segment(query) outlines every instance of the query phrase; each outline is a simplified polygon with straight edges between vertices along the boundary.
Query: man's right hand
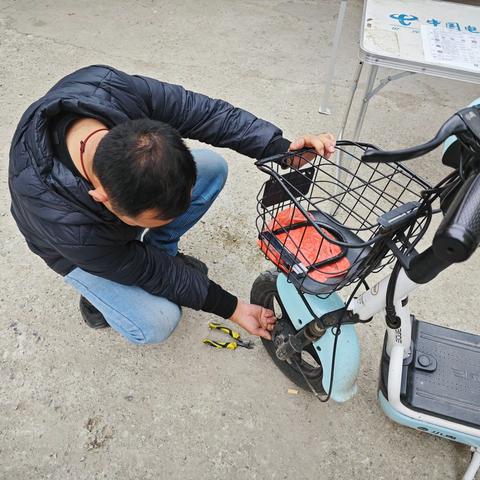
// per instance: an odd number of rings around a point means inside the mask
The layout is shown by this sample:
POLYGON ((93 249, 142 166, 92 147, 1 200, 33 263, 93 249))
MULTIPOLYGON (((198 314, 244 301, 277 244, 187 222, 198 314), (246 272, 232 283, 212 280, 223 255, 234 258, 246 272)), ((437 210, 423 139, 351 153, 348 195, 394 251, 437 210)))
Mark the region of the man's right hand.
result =
POLYGON ((251 304, 247 304, 239 300, 237 307, 234 313, 230 318, 230 320, 236 323, 250 334, 262 337, 271 341, 271 332, 274 328, 277 319, 276 318, 273 311, 257 305, 251 304))

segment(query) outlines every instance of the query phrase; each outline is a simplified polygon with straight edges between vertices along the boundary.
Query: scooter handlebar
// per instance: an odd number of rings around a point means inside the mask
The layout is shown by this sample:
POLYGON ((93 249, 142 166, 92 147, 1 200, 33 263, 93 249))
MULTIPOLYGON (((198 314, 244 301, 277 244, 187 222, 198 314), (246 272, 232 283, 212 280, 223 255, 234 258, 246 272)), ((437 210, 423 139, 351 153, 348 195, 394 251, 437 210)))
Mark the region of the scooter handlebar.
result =
POLYGON ((376 150, 371 148, 367 149, 362 156, 362 161, 368 163, 387 163, 400 162, 416 158, 425 155, 443 143, 451 135, 463 133, 467 131, 467 127, 459 112, 449 119, 440 129, 433 139, 423 144, 409 148, 393 151, 376 150))
POLYGON ((444 261, 457 262, 461 262, 466 260, 471 256, 478 246, 480 242, 480 173, 476 172, 465 181, 445 215, 434 237, 432 245, 436 257, 444 261))
POLYGON ((444 262, 452 263, 466 261, 477 248, 480 240, 480 106, 474 106, 460 110, 446 121, 432 140, 421 145, 401 150, 387 152, 367 149, 361 161, 382 163, 393 162, 399 162, 422 156, 434 149, 452 135, 457 135, 464 150, 475 160, 469 167, 469 176, 457 193, 434 237, 432 245, 435 256, 444 262))

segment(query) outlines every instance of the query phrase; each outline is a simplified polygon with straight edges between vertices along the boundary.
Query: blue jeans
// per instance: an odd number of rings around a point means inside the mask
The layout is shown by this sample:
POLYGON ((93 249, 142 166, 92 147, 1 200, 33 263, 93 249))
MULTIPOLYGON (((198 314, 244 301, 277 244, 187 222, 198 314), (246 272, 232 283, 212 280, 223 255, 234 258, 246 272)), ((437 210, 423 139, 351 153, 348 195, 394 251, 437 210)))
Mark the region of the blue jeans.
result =
MULTIPOLYGON (((159 343, 168 338, 180 321, 182 308, 167 299, 152 295, 139 287, 123 285, 91 274, 79 268, 76 268, 65 277, 65 281, 72 286, 101 312, 110 326, 132 342, 142 344, 159 343)), ((227 164, 219 154, 208 150, 193 150, 192 153, 197 166, 197 180, 192 193, 192 201, 187 211, 166 226, 149 230, 144 236, 143 241, 166 251, 173 256, 178 253, 178 242, 181 236, 192 227, 207 211, 224 186, 228 172, 227 164)))

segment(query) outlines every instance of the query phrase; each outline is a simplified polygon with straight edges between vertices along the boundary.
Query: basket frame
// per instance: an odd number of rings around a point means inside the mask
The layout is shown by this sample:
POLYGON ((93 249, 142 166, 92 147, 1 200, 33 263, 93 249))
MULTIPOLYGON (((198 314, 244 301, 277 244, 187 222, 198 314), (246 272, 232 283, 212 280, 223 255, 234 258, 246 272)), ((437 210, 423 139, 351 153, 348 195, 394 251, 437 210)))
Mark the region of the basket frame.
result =
MULTIPOLYGON (((380 164, 376 164, 368 180, 361 180, 360 184, 351 188, 356 176, 353 172, 338 161, 335 165, 338 173, 337 182, 342 171, 350 176, 350 183, 343 183, 342 188, 331 197, 320 199, 317 203, 328 202, 337 205, 332 215, 328 214, 332 223, 327 224, 316 221, 308 221, 310 213, 302 203, 311 203, 311 199, 306 198, 310 190, 303 185, 297 188, 284 179, 295 173, 300 179, 307 171, 306 182, 316 186, 317 176, 308 169, 314 168, 314 162, 319 159, 316 169, 321 172, 321 165, 327 163, 332 167, 333 161, 317 154, 311 148, 298 151, 289 152, 257 161, 256 166, 263 172, 269 175, 270 179, 264 183, 257 197, 257 225, 260 240, 267 224, 265 217, 270 207, 273 212, 277 205, 291 205, 299 211, 322 238, 326 238, 323 229, 328 229, 336 223, 344 228, 349 228, 345 223, 335 221, 335 214, 342 205, 343 200, 333 199, 337 196, 344 199, 346 195, 357 189, 357 201, 347 216, 347 220, 356 206, 369 191, 375 191, 379 196, 376 203, 371 203, 369 216, 372 216, 375 208, 379 208, 378 199, 385 200, 395 205, 399 201, 394 197, 387 199, 390 194, 371 184, 380 181, 386 181, 387 188, 397 174, 407 181, 400 197, 415 186, 418 201, 400 205, 379 215, 375 225, 368 223, 366 218, 358 230, 373 234, 366 240, 356 242, 339 240, 338 238, 328 238, 329 242, 339 247, 359 251, 371 247, 366 257, 361 259, 362 267, 355 272, 354 278, 348 278, 348 272, 344 273, 346 278, 330 288, 327 286, 318 290, 306 287, 297 272, 296 279, 291 269, 286 271, 277 265, 277 269, 282 270, 287 274, 287 278, 295 283, 298 288, 305 292, 324 296, 332 293, 351 283, 364 279, 372 272, 380 270, 408 248, 411 239, 404 235, 401 248, 396 248, 395 242, 400 240, 395 237, 410 228, 410 237, 412 233, 412 223, 418 222, 420 201, 424 196, 424 191, 431 190, 431 185, 404 165, 396 162, 390 164, 391 176, 383 175, 374 180, 380 164), (283 194, 278 202, 264 205, 265 197, 261 195, 266 191, 268 182, 273 180, 283 194), (285 165, 293 159, 313 155, 314 159, 297 168, 291 164, 285 165), (282 164, 291 170, 281 174, 280 168, 282 164), (388 262, 383 262, 390 252, 392 256, 388 262)), ((359 162, 357 173, 361 164, 367 164, 347 150, 350 146, 364 151, 368 148, 378 148, 371 144, 344 140, 337 142, 336 148, 343 155, 347 155, 359 162)), ((352 272, 359 265, 351 265, 352 272)), ((324 183, 332 183, 331 173, 330 178, 324 183)), ((288 230, 282 227, 283 232, 288 230)), ((265 257, 269 259, 266 251, 265 257)))

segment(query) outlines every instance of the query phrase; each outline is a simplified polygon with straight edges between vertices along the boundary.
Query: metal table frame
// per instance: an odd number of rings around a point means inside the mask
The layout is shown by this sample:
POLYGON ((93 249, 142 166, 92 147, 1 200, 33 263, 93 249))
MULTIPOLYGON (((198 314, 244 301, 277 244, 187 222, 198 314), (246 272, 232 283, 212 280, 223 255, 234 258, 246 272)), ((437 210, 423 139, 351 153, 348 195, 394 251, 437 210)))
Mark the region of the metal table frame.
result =
MULTIPOLYGON (((390 82, 396 80, 415 74, 417 72, 406 71, 402 71, 393 75, 389 75, 378 82, 380 83, 375 87, 375 82, 379 68, 379 64, 370 64, 367 82, 360 110, 356 122, 352 139, 356 141, 358 140, 361 132, 370 100, 382 89, 390 82)), ((356 71, 349 100, 343 118, 338 138, 342 139, 349 118, 351 109, 358 86, 364 65, 364 61, 360 61, 356 71)))
MULTIPOLYGON (((461 81, 480 84, 480 74, 435 64, 417 62, 385 56, 369 52, 363 48, 363 43, 366 11, 368 0, 365 0, 362 18, 362 25, 360 37, 360 61, 354 76, 349 100, 344 113, 338 138, 343 138, 344 134, 365 62, 369 67, 368 76, 360 110, 355 125, 353 136, 353 140, 358 140, 361 132, 370 100, 382 89, 391 82, 418 73, 461 81), (402 70, 397 73, 386 76, 375 87, 375 83, 380 67, 402 70)), ((341 0, 331 56, 327 73, 325 88, 320 105, 319 112, 325 114, 331 114, 328 106, 334 74, 336 57, 339 49, 347 4, 347 0, 341 0)))
POLYGON ((335 69, 335 62, 340 45, 343 26, 347 5, 347 0, 341 0, 336 27, 332 49, 325 83, 325 87, 319 109, 319 113, 330 115, 331 112, 329 106, 329 101, 335 69))

